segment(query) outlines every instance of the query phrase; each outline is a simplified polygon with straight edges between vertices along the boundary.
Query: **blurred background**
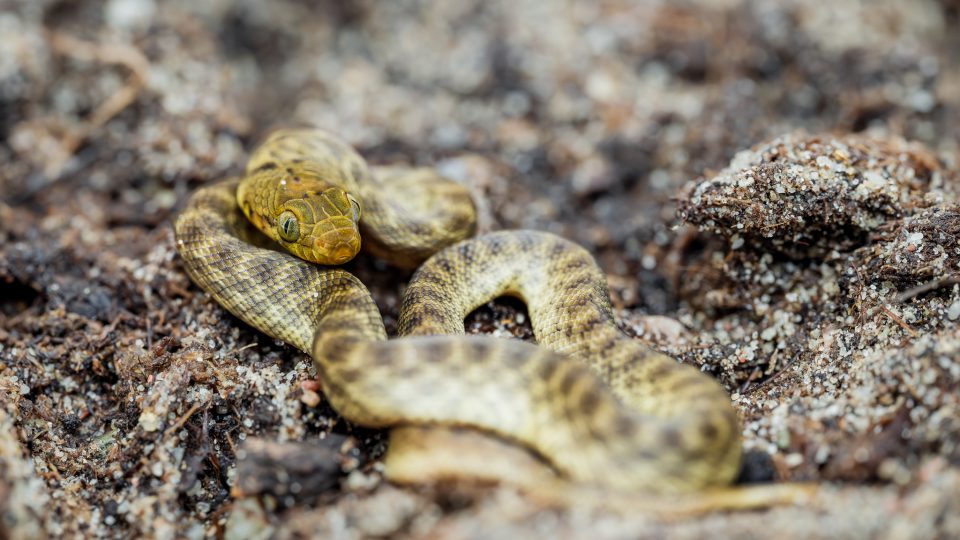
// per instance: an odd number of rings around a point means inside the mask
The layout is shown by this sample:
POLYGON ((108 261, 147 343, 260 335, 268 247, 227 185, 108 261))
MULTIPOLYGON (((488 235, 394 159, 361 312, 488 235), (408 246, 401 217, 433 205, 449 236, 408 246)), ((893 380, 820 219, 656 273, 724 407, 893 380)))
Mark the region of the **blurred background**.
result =
POLYGON ((634 275, 653 245, 666 243, 677 187, 707 171, 722 169, 736 151, 791 130, 884 131, 923 142, 953 161, 957 153, 960 45, 959 4, 953 0, 605 1, 307 2, 107 0, 103 1, 2 0, 0 23, 0 189, 8 203, 30 202, 49 209, 84 200, 74 211, 101 226, 109 223, 152 227, 164 221, 193 187, 239 169, 249 146, 272 127, 297 124, 333 129, 375 162, 440 163, 445 174, 470 180, 489 203, 487 216, 490 226, 550 229, 601 249, 608 272, 634 275))

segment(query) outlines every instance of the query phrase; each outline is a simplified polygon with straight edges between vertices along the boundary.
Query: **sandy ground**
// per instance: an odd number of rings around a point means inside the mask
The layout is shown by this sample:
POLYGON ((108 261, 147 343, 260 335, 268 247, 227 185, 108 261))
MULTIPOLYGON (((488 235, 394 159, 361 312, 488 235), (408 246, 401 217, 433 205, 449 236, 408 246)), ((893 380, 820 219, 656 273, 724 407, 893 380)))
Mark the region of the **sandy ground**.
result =
MULTIPOLYGON (((639 537, 924 538, 960 536, 960 32, 960 4, 953 0, 608 1, 306 2, 108 0, 96 1, 0 0, 0 499, 0 539, 53 536, 194 537, 635 538, 639 537), (474 190, 483 229, 530 228, 552 231, 586 245, 605 269, 625 330, 719 378, 742 415, 748 459, 744 479, 818 483, 819 493, 805 503, 752 512, 712 513, 678 520, 585 507, 549 508, 505 486, 392 486, 381 477, 386 433, 346 424, 315 394, 309 358, 239 323, 188 281, 174 249, 170 223, 192 189, 239 171, 250 148, 273 127, 309 124, 335 130, 373 162, 431 165, 474 190)), ((363 257, 350 266, 371 288, 391 333, 405 276, 363 257)), ((468 331, 532 338, 522 305, 499 300, 470 316, 468 331)))

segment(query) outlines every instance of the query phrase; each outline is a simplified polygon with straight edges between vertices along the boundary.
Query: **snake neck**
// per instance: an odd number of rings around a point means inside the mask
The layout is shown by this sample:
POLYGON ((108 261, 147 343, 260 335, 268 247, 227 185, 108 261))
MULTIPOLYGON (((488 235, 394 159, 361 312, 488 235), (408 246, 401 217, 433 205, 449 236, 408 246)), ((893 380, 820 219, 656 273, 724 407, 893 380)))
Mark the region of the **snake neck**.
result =
POLYGON ((359 192, 361 184, 370 183, 370 172, 364 159, 351 147, 332 134, 316 129, 286 129, 273 132, 270 136, 254 149, 247 163, 247 174, 274 163, 281 167, 305 168, 331 185, 335 185, 351 192, 359 192))
POLYGON ((468 189, 428 168, 388 167, 369 167, 364 159, 351 147, 330 133, 315 129, 287 129, 274 132, 253 150, 247 165, 247 179, 250 187, 243 187, 238 194, 240 204, 252 221, 268 234, 281 202, 277 197, 279 184, 288 191, 295 190, 301 178, 313 178, 327 186, 335 186, 359 199, 362 207, 361 230, 365 250, 395 266, 411 269, 437 251, 473 235, 476 223, 476 209, 468 189))
POLYGON ((466 187, 440 175, 431 169, 419 168, 381 167, 372 167, 371 181, 360 186, 364 207, 364 213, 361 222, 365 250, 390 264, 401 268, 412 269, 435 253, 473 235, 476 227, 476 209, 469 191, 466 187))

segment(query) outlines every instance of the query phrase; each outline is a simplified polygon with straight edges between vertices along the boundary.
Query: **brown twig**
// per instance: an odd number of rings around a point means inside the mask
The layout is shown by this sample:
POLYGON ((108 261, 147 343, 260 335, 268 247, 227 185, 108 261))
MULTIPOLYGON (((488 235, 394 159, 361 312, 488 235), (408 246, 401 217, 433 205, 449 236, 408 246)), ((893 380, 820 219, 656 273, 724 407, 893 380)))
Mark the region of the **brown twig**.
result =
POLYGON ((738 393, 742 395, 747 393, 751 386, 752 382, 756 379, 762 374, 762 370, 760 370, 759 366, 755 366, 751 373, 739 388, 738 393))
POLYGON ((49 31, 48 38, 52 49, 55 53, 72 58, 122 66, 128 69, 130 73, 123 86, 93 111, 85 125, 77 129, 69 130, 60 142, 64 151, 45 166, 44 171, 47 178, 55 180, 63 173, 67 163, 75 154, 79 148, 92 134, 133 103, 141 92, 146 83, 150 67, 148 59, 135 47, 123 44, 101 44, 81 40, 57 31, 49 31))
POLYGON ((893 312, 883 304, 879 304, 879 306, 887 316, 895 322, 915 338, 920 335, 911 327, 900 317, 893 312))
POLYGON ((790 371, 792 367, 796 365, 799 360, 801 355, 798 353, 785 365, 779 370, 775 372, 769 377, 744 391, 742 394, 751 394, 771 384, 780 378, 786 373, 790 371))
POLYGON ((195 413, 204 405, 200 403, 195 403, 185 414, 178 418, 176 422, 165 430, 164 436, 165 435, 173 433, 181 428, 189 419, 195 413))
POLYGON ((911 288, 897 295, 896 302, 903 303, 913 298, 934 290, 956 284, 960 284, 960 275, 954 273, 954 275, 942 277, 911 288))

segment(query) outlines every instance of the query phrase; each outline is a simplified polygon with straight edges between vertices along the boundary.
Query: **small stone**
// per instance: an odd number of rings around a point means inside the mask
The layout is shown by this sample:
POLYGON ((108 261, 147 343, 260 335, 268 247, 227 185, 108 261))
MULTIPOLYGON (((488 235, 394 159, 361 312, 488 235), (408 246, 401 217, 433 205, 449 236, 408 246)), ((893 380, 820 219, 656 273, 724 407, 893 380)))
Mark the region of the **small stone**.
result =
POLYGON ((320 396, 317 392, 310 390, 305 390, 301 396, 300 401, 309 407, 317 407, 320 403, 320 396))
POLYGON ((952 321, 956 321, 960 316, 960 300, 953 303, 948 309, 947 314, 948 319, 952 321))
POLYGON ((379 482, 379 477, 376 475, 368 474, 364 473, 359 470, 354 470, 347 476, 346 483, 347 488, 351 491, 368 491, 373 489, 379 482))
POLYGON ((151 432, 157 431, 159 429, 160 421, 159 417, 151 411, 144 411, 139 418, 139 425, 144 431, 151 432))
POLYGON ((737 250, 743 247, 745 240, 739 235, 734 234, 731 240, 732 240, 731 245, 731 250, 737 250))
POLYGON ((803 464, 804 460, 803 456, 798 453, 791 453, 786 456, 784 460, 786 465, 791 468, 796 467, 803 464))
POLYGON ((108 25, 114 28, 132 29, 148 27, 156 11, 156 6, 152 0, 110 0, 105 7, 105 18, 108 25))

